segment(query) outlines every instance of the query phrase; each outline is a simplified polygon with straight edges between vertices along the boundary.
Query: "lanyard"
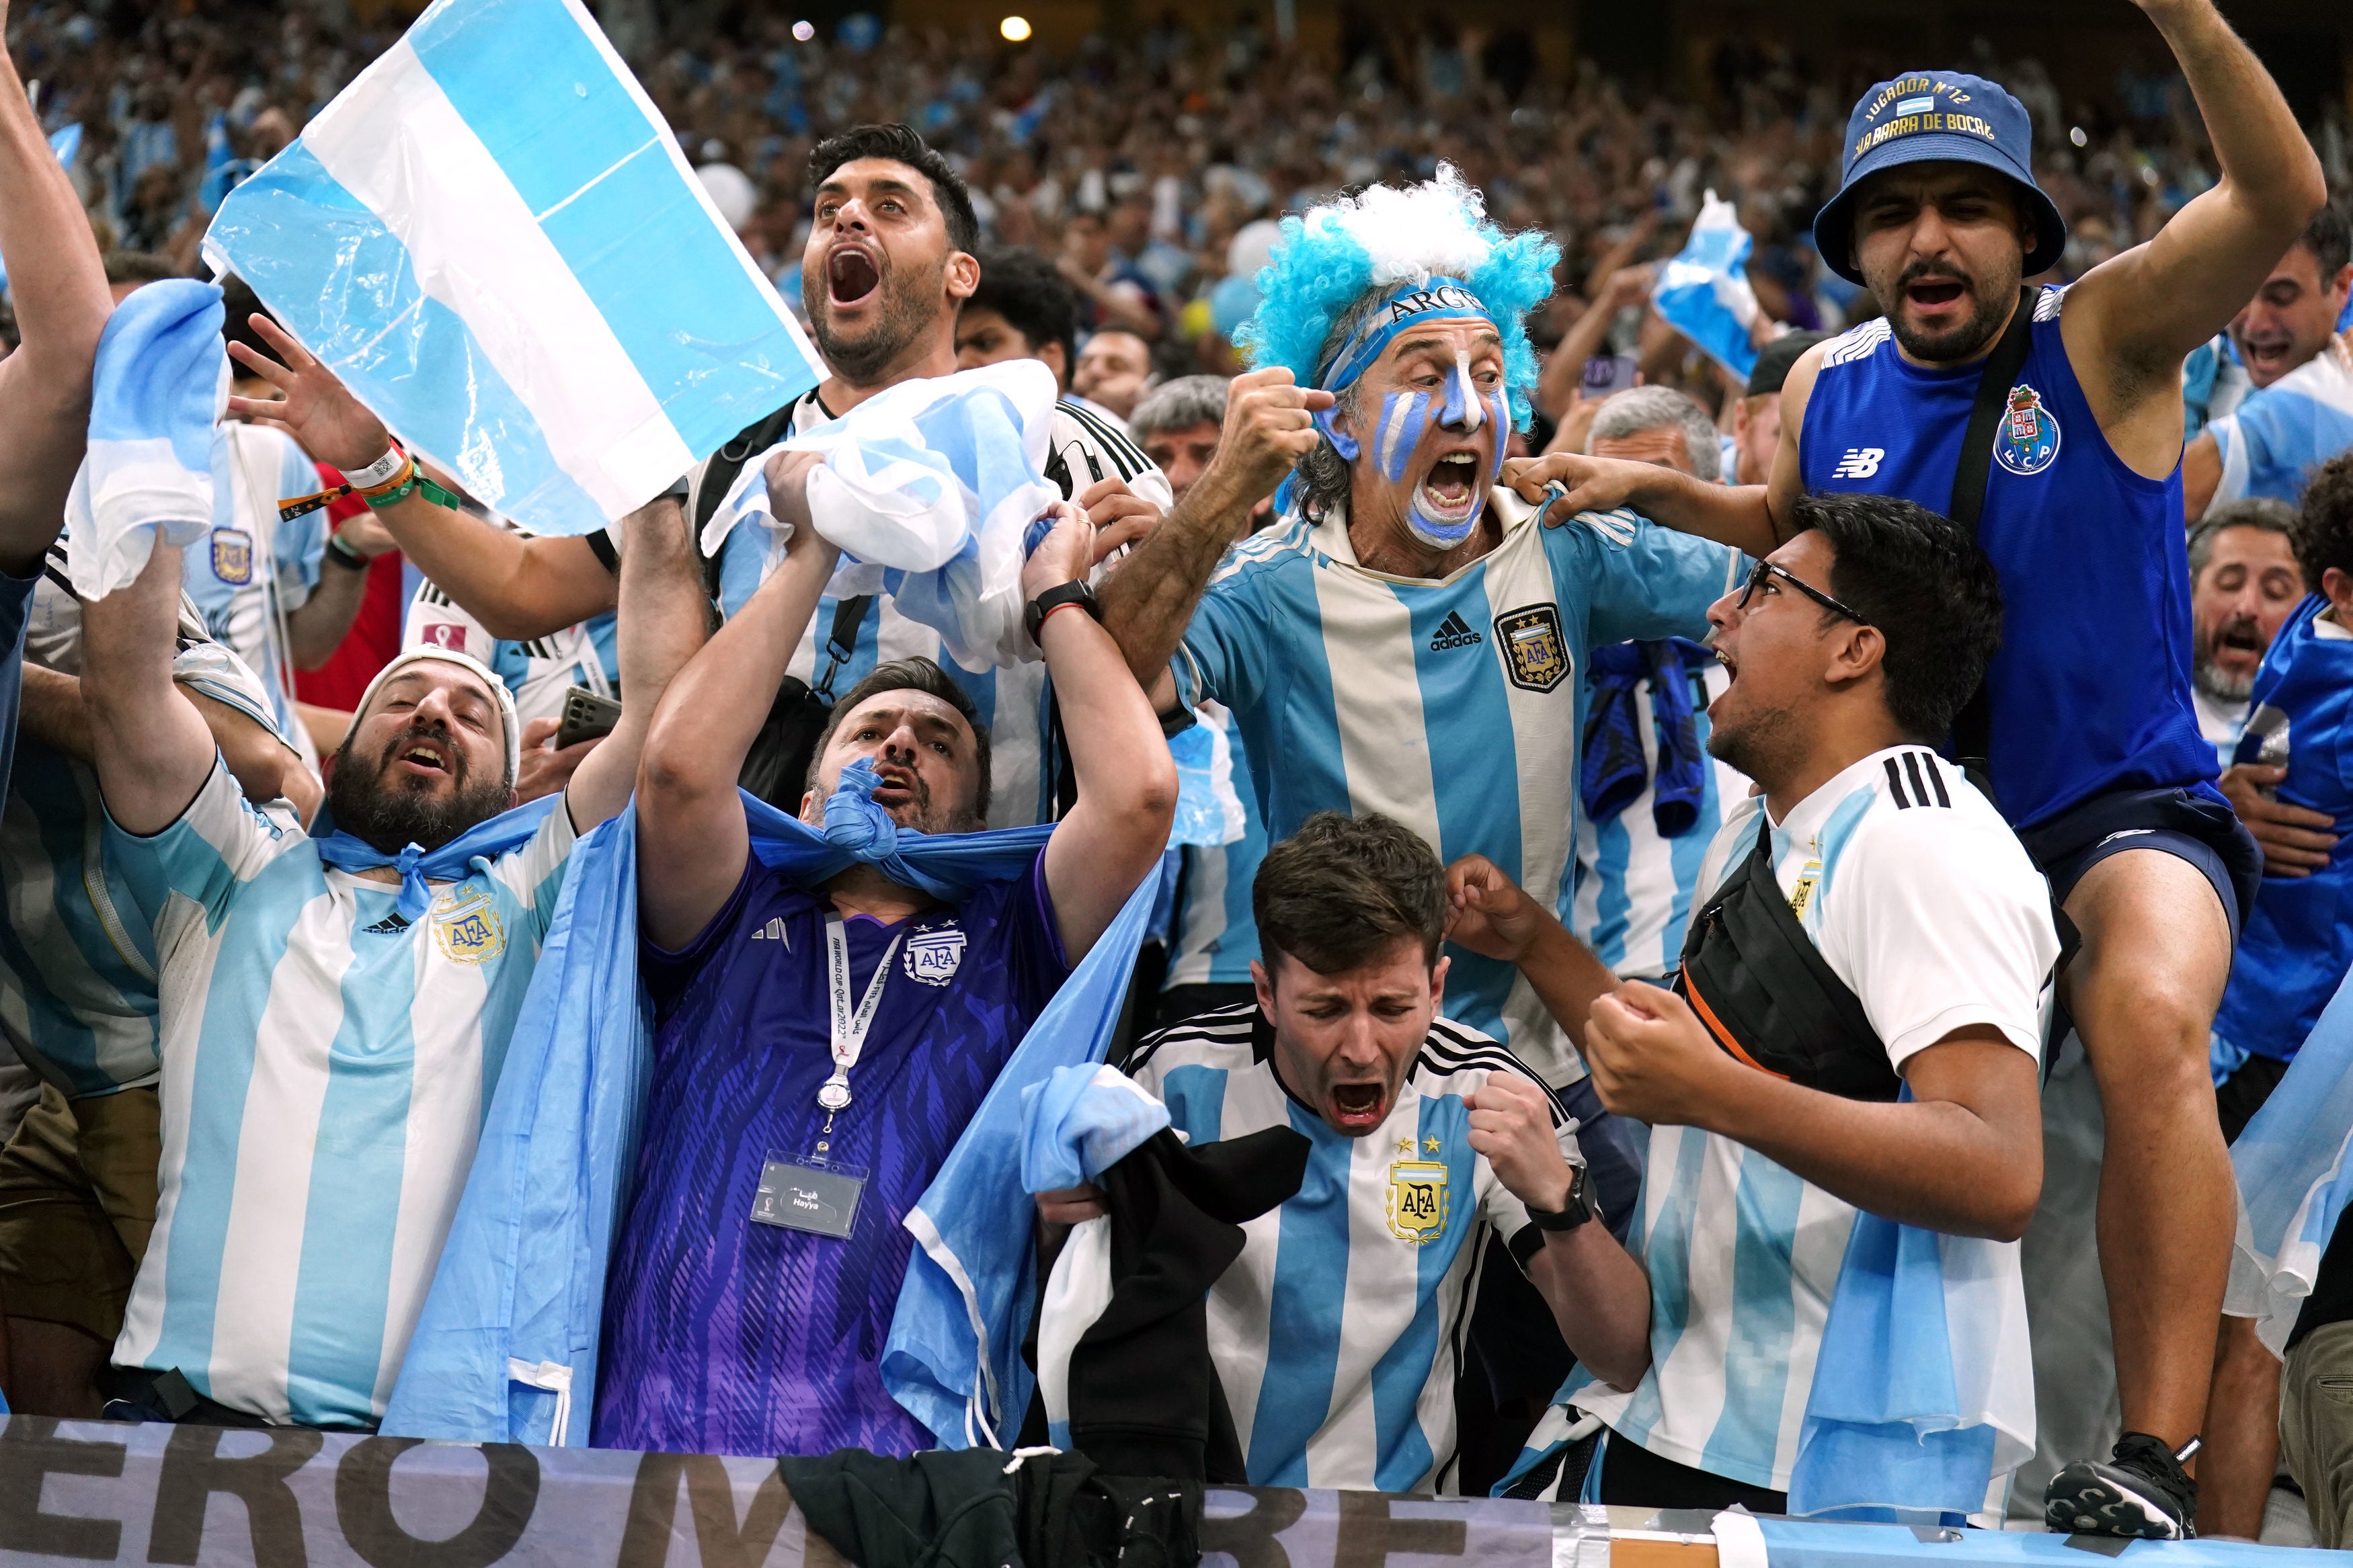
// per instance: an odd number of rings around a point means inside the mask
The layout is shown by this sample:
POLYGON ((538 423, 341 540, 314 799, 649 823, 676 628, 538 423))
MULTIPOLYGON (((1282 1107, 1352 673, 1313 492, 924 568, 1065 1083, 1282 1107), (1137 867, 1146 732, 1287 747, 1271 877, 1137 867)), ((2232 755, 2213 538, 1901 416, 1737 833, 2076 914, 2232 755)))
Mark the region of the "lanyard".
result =
POLYGON ((827 925, 830 1018, 830 1050, 835 1070, 817 1092, 817 1102, 828 1112, 824 1132, 830 1133, 835 1115, 852 1101, 848 1075, 859 1059, 883 992, 891 966, 905 933, 894 936, 853 1011, 845 925, 839 913, 828 913, 827 925))

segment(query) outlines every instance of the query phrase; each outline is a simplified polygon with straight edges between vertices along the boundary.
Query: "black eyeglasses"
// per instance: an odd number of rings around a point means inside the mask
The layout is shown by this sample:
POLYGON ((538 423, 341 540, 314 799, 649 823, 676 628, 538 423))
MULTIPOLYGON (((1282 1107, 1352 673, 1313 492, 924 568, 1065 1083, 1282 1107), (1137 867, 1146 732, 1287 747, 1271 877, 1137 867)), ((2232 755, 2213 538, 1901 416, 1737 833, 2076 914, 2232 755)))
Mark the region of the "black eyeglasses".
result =
POLYGON ((1806 583, 1783 567, 1768 560, 1759 559, 1749 574, 1736 606, 1746 612, 1752 597, 1769 577, 1777 577, 1786 582, 1826 610, 1868 628, 1873 625, 1865 616, 1830 595, 1806 583))

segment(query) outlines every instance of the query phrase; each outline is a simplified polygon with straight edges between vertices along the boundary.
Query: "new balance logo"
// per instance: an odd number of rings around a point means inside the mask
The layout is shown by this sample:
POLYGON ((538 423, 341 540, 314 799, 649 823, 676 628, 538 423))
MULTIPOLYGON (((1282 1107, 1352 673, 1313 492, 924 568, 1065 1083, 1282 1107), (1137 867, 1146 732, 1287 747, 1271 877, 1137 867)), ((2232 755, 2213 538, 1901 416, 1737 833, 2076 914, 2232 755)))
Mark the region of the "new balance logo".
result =
POLYGON ((1483 636, 1469 625, 1458 612, 1450 612, 1428 645, 1433 652, 1453 648, 1479 645, 1483 642, 1483 636))
POLYGON ((1873 447, 1848 448, 1831 474, 1832 479, 1866 479, 1875 475, 1885 454, 1884 448, 1873 447))
POLYGON ((776 916, 750 933, 750 940, 774 940, 785 942, 787 952, 791 951, 785 921, 776 916))

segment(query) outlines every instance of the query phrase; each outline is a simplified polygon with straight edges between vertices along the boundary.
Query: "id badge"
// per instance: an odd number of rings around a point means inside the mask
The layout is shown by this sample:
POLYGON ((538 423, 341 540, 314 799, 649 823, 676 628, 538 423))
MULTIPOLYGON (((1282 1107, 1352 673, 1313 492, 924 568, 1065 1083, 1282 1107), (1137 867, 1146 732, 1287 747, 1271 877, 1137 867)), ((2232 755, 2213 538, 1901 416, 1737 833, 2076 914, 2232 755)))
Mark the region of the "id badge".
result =
POLYGON ((841 1165, 792 1158, 771 1151, 764 1166, 750 1215, 752 1222, 837 1238, 847 1238, 852 1230, 865 1179, 862 1173, 841 1165))

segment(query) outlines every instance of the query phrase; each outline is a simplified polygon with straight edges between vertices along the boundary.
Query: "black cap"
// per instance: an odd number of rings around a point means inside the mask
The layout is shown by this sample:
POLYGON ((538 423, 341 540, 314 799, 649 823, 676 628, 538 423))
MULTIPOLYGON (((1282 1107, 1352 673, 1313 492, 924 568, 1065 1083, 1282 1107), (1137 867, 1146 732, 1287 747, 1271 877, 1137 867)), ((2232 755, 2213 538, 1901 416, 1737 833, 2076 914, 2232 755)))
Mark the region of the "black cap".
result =
POLYGON ((1810 347, 1829 338, 1832 334, 1818 331, 1792 331, 1770 341, 1758 351, 1744 395, 1755 396, 1778 393, 1799 357, 1810 347))

